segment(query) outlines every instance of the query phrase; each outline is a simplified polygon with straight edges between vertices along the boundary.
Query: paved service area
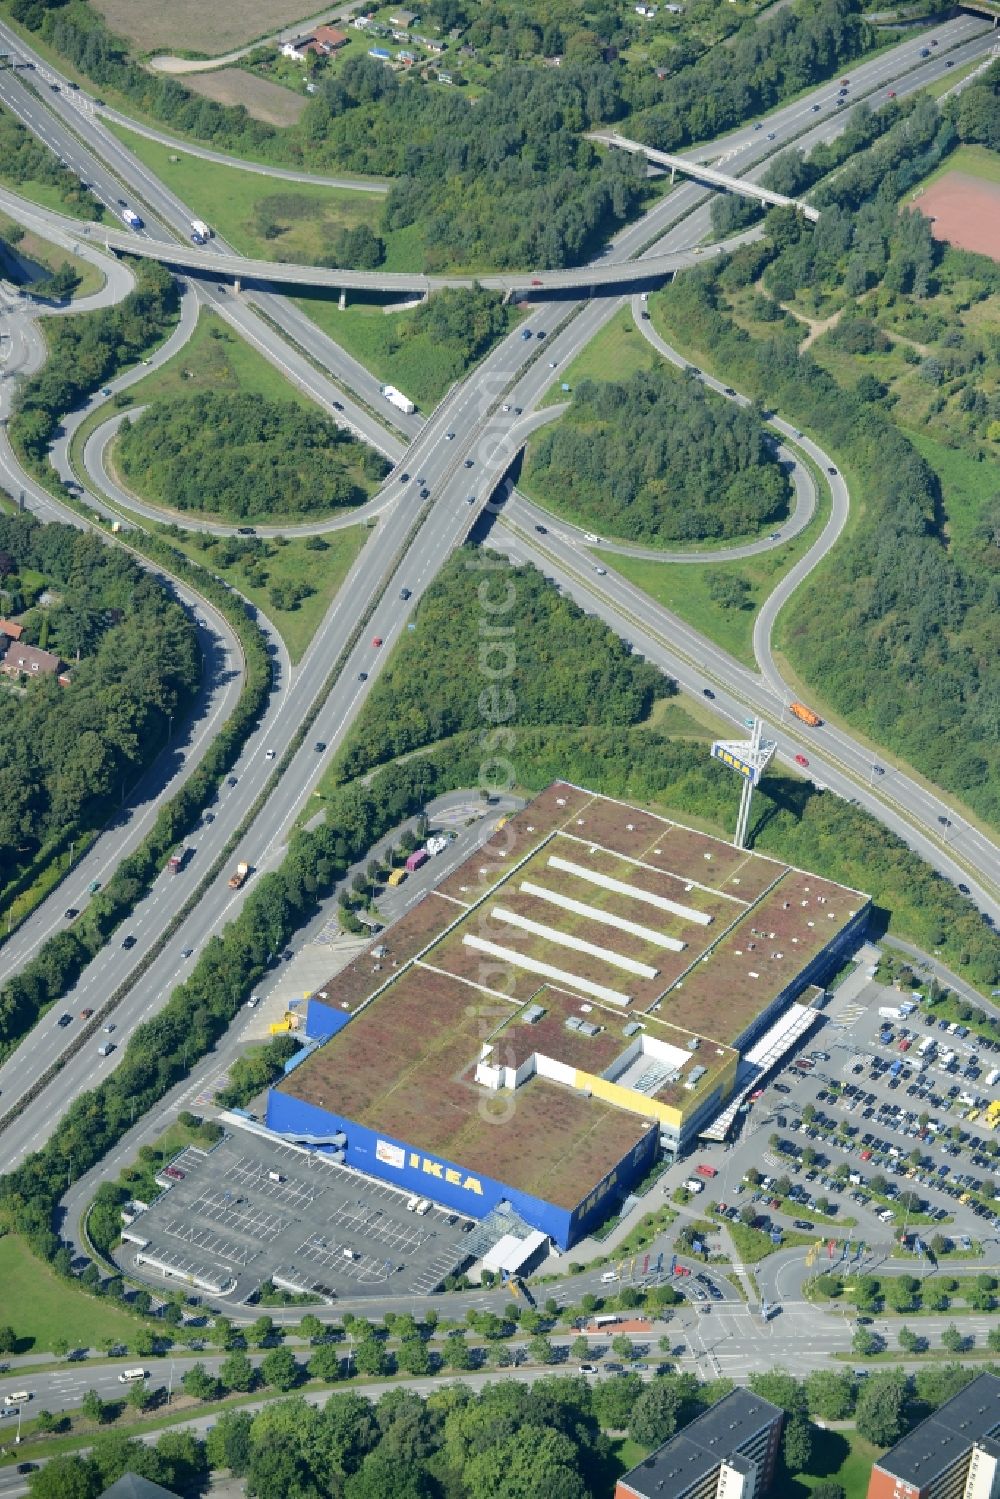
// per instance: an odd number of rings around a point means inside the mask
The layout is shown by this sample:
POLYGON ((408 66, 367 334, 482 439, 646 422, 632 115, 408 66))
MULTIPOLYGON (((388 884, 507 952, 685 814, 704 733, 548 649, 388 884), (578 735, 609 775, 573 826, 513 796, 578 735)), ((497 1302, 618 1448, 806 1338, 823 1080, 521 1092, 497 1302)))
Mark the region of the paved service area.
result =
POLYGON ((339 1296, 429 1294, 470 1255, 469 1221, 433 1207, 423 1215, 407 1210, 408 1194, 362 1176, 319 1155, 238 1128, 208 1153, 188 1148, 169 1166, 163 1194, 125 1230, 127 1237, 119 1254, 123 1267, 160 1286, 170 1279, 237 1303, 246 1301, 266 1279, 291 1292, 310 1292, 331 1303, 339 1296))

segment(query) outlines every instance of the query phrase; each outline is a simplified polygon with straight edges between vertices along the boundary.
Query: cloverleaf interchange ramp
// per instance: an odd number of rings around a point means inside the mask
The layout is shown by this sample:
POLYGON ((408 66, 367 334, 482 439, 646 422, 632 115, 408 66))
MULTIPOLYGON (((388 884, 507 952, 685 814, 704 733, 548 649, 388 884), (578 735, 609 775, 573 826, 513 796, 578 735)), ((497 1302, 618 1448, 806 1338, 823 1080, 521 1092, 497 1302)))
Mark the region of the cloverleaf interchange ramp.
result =
MULTIPOLYGON (((415 605, 449 551, 469 534, 520 444, 499 404, 510 398, 530 413, 552 383, 547 358, 528 361, 531 351, 514 336, 497 347, 475 373, 453 390, 426 424, 413 423, 404 462, 411 473, 425 475, 432 494, 428 516, 414 532, 414 503, 389 481, 378 498, 383 507, 376 546, 367 546, 281 699, 282 710, 248 746, 238 768, 238 784, 222 797, 235 810, 247 807, 266 785, 265 745, 283 749, 316 701, 331 661, 343 654, 343 670, 318 712, 314 728, 333 752, 358 714, 389 647, 405 627, 406 613, 397 603, 400 586, 410 590, 415 605), (371 616, 371 626, 353 643, 352 623, 359 616, 371 616), (376 628, 385 645, 374 657, 366 636, 376 628), (387 576, 386 565, 402 548, 405 560, 387 576), (459 434, 454 444, 442 441, 447 429, 459 434)), ((661 267, 695 263, 693 249, 708 229, 705 191, 691 184, 676 189, 637 224, 623 230, 600 265, 571 272, 565 290, 621 286, 625 275, 639 285, 663 274, 661 267), (653 237, 659 237, 651 255, 634 261, 653 237)), ((300 747, 235 856, 264 869, 280 858, 289 829, 324 766, 309 744, 300 747)), ((847 772, 808 741, 826 782, 863 801, 891 825, 898 821, 908 838, 952 878, 965 868, 934 839, 931 798, 921 791, 904 816, 858 781, 870 757, 845 735, 854 759, 847 772)), ((178 941, 198 947, 239 900, 220 879, 206 894, 198 910, 151 968, 143 991, 150 1012, 178 980, 178 941)), ((533 310, 526 327, 550 332, 547 348, 563 365, 585 345, 621 301, 611 297, 560 308, 561 328, 553 333, 554 308, 533 310)), ((917 87, 943 65, 934 58, 925 70, 910 71, 919 43, 912 41, 853 70, 859 87, 877 88, 903 70, 907 87, 917 87)), ((737 723, 752 699, 774 718, 780 703, 754 675, 721 659, 712 672, 733 691, 718 704, 737 723)), ((790 139, 827 138, 841 128, 842 114, 814 124, 808 103, 799 101, 771 117, 780 146, 790 139)), ((696 693, 704 678, 693 666, 705 644, 697 639, 680 655, 672 622, 649 653, 696 693)), ((52 1113, 42 1097, 8 1132, 0 1167, 20 1158, 48 1131, 52 1113)), ((642 599, 599 600, 617 629, 639 640, 633 617, 650 618, 651 605, 642 599)), ((181 264, 188 251, 158 227, 155 240, 114 231, 129 251, 152 243, 154 257, 181 264)), ((60 1096, 67 1099, 94 1081, 90 1054, 73 1059, 61 1074, 60 1096)), ((119 144, 114 167, 145 201, 156 185, 119 144)), ((595 599, 590 564, 577 556, 566 570, 567 585, 588 608, 595 599)), ((265 326, 242 296, 225 295, 226 311, 257 340, 265 326)), ((72 114, 98 156, 111 148, 99 123, 78 116, 59 94, 52 108, 72 114)), ((959 50, 984 48, 977 24, 964 20, 939 29, 959 50)), ((745 129, 719 144, 728 150, 766 158, 775 151, 745 129)), ((158 205, 175 233, 184 234, 190 215, 174 196, 159 188, 158 205)), ((241 259, 219 249, 204 254, 206 267, 228 279, 241 259)), ((996 850, 987 841, 972 851, 985 880, 996 881, 996 850)), ((39 220, 79 237, 79 224, 26 207, 39 220)), ((161 909, 146 913, 151 934, 162 928, 171 896, 160 892, 161 909)), ((65 128, 59 142, 68 160, 81 149, 76 135, 65 128)), ((803 742, 787 724, 780 732, 786 757, 803 742)), ((122 1020, 142 1018, 142 1002, 130 996, 122 1020)), ((396 457, 403 445, 380 430, 379 443, 396 457)), ((53 500, 32 486, 31 501, 52 511, 53 500)), ((550 272, 538 277, 505 278, 510 285, 540 278, 550 288, 550 272)), ((290 268, 263 261, 268 273, 284 277, 290 268)), ((285 316, 283 301, 267 293, 268 307, 285 316)), ((280 363, 283 338, 275 333, 270 348, 280 363)), ((104 231, 94 227, 90 236, 100 242, 104 231)))

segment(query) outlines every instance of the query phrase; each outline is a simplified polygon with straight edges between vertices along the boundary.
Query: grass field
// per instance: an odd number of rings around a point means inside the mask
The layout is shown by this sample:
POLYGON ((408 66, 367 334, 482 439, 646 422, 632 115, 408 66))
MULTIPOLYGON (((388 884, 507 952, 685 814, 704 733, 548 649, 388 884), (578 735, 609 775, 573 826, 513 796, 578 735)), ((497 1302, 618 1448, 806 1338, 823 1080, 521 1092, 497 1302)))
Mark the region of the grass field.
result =
MULTIPOLYGON (((415 313, 411 311, 388 313, 372 302, 357 303, 340 312, 336 297, 317 295, 294 298, 299 307, 325 332, 382 381, 396 385, 425 412, 431 411, 465 370, 449 347, 436 344, 432 336, 425 332, 407 338, 406 333, 413 325, 415 313)), ((507 328, 515 326, 519 315, 510 307, 507 311, 507 328)))
POLYGON ((573 387, 583 379, 605 380, 622 380, 642 370, 652 370, 663 363, 656 351, 649 345, 635 325, 630 308, 624 307, 605 326, 566 367, 553 372, 553 382, 540 405, 557 404, 567 398, 561 387, 564 382, 573 387))
POLYGON ((298 183, 284 184, 258 174, 226 166, 191 155, 179 146, 174 149, 120 127, 109 125, 124 143, 199 216, 243 254, 266 259, 314 263, 330 251, 330 243, 340 231, 364 224, 377 231, 384 202, 382 194, 298 183))
MULTIPOLYGON (((249 392, 273 401, 293 401, 310 411, 316 411, 315 403, 295 386, 272 364, 241 338, 215 313, 202 308, 195 332, 184 347, 168 361, 130 388, 131 405, 140 406, 150 402, 211 391, 227 390, 249 392)), ((99 416, 98 422, 107 418, 106 408, 99 416)))
POLYGON ((821 1482, 832 1481, 839 1483, 844 1490, 845 1499, 865 1499, 873 1465, 883 1450, 867 1441, 852 1430, 830 1430, 813 1426, 813 1454, 810 1464, 813 1472, 808 1475, 798 1475, 790 1481, 785 1492, 787 1499, 805 1499, 821 1482))
POLYGON ((162 47, 174 50, 180 41, 180 55, 213 57, 256 40, 301 20, 308 20, 317 13, 307 0, 255 0, 250 4, 207 6, 200 0, 176 0, 166 9, 156 0, 96 0, 95 8, 113 32, 130 40, 140 52, 162 47))
POLYGON ((361 524, 330 533, 324 539, 326 550, 310 550, 305 538, 260 542, 266 553, 259 566, 249 561, 221 561, 220 544, 187 531, 177 536, 171 530, 169 540, 186 554, 226 580, 264 611, 281 633, 293 663, 299 662, 348 572, 372 531, 361 524), (269 590, 304 584, 314 590, 293 609, 277 608, 269 590))
POLYGON ((942 77, 927 86, 925 90, 930 96, 937 99, 954 87, 957 83, 982 66, 982 59, 973 59, 968 62, 948 72, 942 77))
POLYGON ((240 67, 235 66, 206 72, 187 75, 183 78, 184 85, 194 93, 226 106, 241 106, 254 118, 279 127, 287 127, 297 123, 308 101, 308 97, 300 85, 298 92, 268 78, 261 77, 240 67))
POLYGON ((753 557, 733 562, 673 563, 650 562, 595 548, 603 565, 620 573, 644 592, 731 653, 738 661, 755 668, 752 640, 754 623, 758 610, 780 578, 809 549, 826 517, 823 488, 817 514, 801 534, 788 543, 753 557), (744 580, 749 586, 746 608, 725 608, 711 597, 710 588, 716 575, 744 580))
MULTIPOLYGON (((81 280, 73 295, 76 300, 99 290, 104 283, 104 277, 95 265, 28 231, 24 231, 14 245, 15 253, 37 264, 47 272, 53 272, 68 263, 81 280)), ((12 235, 20 228, 14 221, 0 213, 0 237, 13 245, 12 235)), ((30 286, 30 282, 16 281, 15 284, 30 286)), ((10 279, 15 279, 8 268, 6 273, 10 279)))
POLYGON ((908 201, 917 192, 925 189, 952 172, 966 173, 992 183, 1000 183, 1000 153, 979 145, 962 145, 955 150, 909 194, 908 201))
MULTIPOLYGON (((218 540, 168 524, 161 528, 175 546, 237 588, 262 609, 280 631, 293 661, 299 661, 343 580, 370 533, 363 524, 330 533, 324 550, 311 550, 305 537, 271 542, 218 540), (292 608, 278 608, 270 590, 306 585, 315 590, 292 608), (254 546, 268 552, 254 559, 254 546), (241 558, 229 554, 240 546, 241 558)), ((172 359, 131 388, 134 406, 202 390, 238 390, 256 393, 273 400, 293 400, 313 411, 315 405, 211 312, 203 311, 193 337, 172 359)), ((72 448, 72 462, 82 476, 81 453, 90 432, 108 416, 104 406, 77 431, 72 448)), ((123 509, 122 516, 134 525, 136 517, 123 509)))
POLYGON ((64 1338, 71 1349, 97 1347, 104 1338, 115 1337, 127 1344, 133 1340, 142 1322, 105 1299, 98 1299, 57 1276, 43 1261, 33 1255, 18 1235, 11 1233, 0 1239, 0 1284, 3 1288, 3 1321, 12 1325, 18 1338, 17 1354, 54 1350, 54 1344, 64 1338))

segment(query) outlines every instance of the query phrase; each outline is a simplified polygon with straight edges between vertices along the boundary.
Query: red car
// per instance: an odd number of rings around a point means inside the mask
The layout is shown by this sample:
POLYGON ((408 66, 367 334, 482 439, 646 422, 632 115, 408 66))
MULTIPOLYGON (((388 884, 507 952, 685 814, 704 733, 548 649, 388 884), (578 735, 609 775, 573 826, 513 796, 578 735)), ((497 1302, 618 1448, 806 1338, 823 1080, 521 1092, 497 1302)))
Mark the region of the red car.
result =
POLYGON ((890 89, 887 96, 890 100, 896 98, 896 91, 890 89))
POLYGON ((543 283, 540 279, 536 278, 532 278, 531 283, 532 287, 541 287, 543 283))
POLYGON ((796 763, 804 767, 808 767, 809 763, 808 758, 801 754, 796 754, 794 758, 796 763))
POLYGON ((718 1173, 717 1168, 707 1164, 698 1164, 695 1169, 696 1174, 707 1179, 713 1179, 718 1173))
POLYGON ((382 637, 376 636, 372 640, 372 646, 376 648, 381 647, 383 643, 382 637))
POLYGON ((83 1021, 91 1018, 94 1013, 93 1008, 86 1008, 81 1011, 80 1017, 83 1021))
POLYGON ((749 1101, 751 1102, 755 1102, 763 1096, 764 1089, 759 1089, 750 1094, 749 1101))

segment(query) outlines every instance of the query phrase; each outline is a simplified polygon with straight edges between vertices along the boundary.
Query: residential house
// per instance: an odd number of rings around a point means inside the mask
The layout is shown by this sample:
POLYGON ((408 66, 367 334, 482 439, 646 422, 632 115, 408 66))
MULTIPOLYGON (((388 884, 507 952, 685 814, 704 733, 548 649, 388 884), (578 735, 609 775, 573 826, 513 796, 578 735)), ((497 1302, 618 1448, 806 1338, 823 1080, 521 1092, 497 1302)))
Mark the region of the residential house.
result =
POLYGON ((398 10, 389 15, 389 25, 408 30, 417 22, 418 18, 416 13, 405 10, 398 10))
POLYGON ((11 640, 16 642, 20 640, 23 633, 23 626, 12 621, 0 618, 0 636, 6 636, 11 640))
POLYGON ((60 673, 63 664, 58 656, 30 645, 11 640, 5 634, 0 636, 0 671, 9 677, 55 675, 60 673))
POLYGON ((324 24, 316 27, 313 34, 315 41, 328 53, 335 52, 347 44, 349 39, 346 33, 328 25, 324 24))

